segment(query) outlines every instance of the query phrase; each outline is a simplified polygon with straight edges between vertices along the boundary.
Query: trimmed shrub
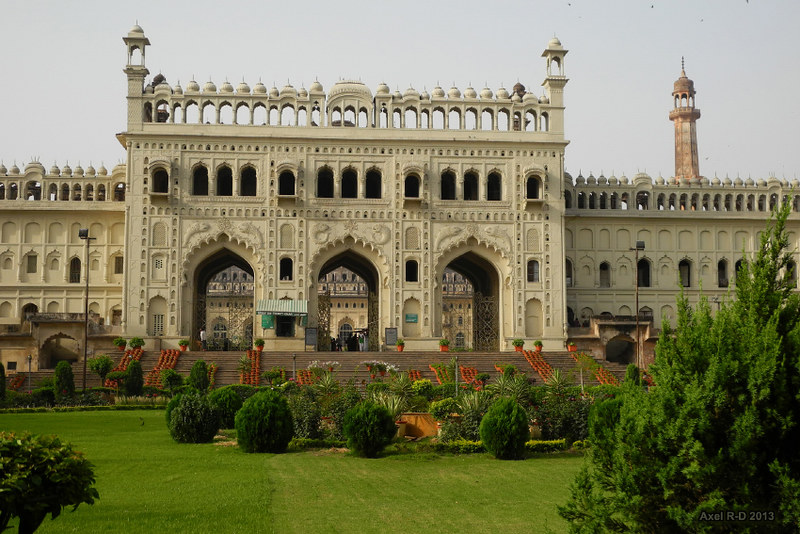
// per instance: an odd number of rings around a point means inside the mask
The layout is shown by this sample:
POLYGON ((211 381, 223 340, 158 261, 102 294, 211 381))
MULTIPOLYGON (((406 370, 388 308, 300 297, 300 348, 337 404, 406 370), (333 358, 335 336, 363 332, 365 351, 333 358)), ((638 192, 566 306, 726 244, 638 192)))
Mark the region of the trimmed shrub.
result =
POLYGON ((227 386, 235 392, 242 400, 244 402, 258 392, 257 388, 251 385, 245 384, 232 384, 227 386))
POLYGON ((313 439, 317 439, 321 437, 321 432, 320 428, 321 416, 319 405, 315 400, 311 394, 308 394, 309 388, 303 388, 303 392, 288 396, 288 402, 291 410, 293 421, 295 438, 313 439))
POLYGON ((4 365, 0 361, 0 400, 5 399, 6 393, 6 377, 4 365))
POLYGON ((525 449, 525 443, 529 436, 528 418, 526 412, 517 402, 510 398, 499 398, 491 407, 483 419, 480 426, 480 433, 481 439, 486 449, 499 459, 521 459, 525 449))
POLYGON ((178 405, 184 393, 179 393, 174 395, 167 405, 165 409, 165 415, 166 423, 168 428, 170 427, 171 417, 171 413, 178 405))
POLYGON ((281 453, 285 451, 293 435, 293 418, 286 398, 274 391, 268 390, 259 392, 248 399, 237 413, 235 417, 235 426, 239 447, 246 452, 264 452, 281 453))
POLYGON ((458 401, 454 398, 443 398, 442 400, 431 402, 430 411, 431 415, 438 421, 445 421, 450 415, 450 414, 458 411, 458 401))
POLYGON ((428 400, 431 400, 433 396, 433 386, 432 382, 428 379, 420 379, 413 382, 412 387, 412 391, 414 395, 419 395, 424 397, 428 400))
POLYGON ((71 398, 75 392, 74 377, 71 365, 66 361, 61 360, 56 366, 55 371, 55 385, 54 383, 55 398, 59 401, 66 398, 71 398))
POLYGON ((210 383, 209 381, 207 365, 204 360, 199 359, 192 366, 187 382, 190 385, 199 391, 203 393, 207 392, 210 383))
POLYGON ((88 360, 88 368, 100 377, 101 384, 105 382, 106 377, 110 371, 111 372, 114 367, 114 361, 108 355, 102 354, 88 360))
POLYGON ((362 401, 362 397, 355 387, 348 385, 334 398, 330 404, 330 415, 333 422, 332 439, 342 440, 346 439, 344 432, 344 422, 346 413, 362 401))
POLYGON ((242 407, 243 402, 240 396, 228 386, 211 391, 208 396, 211 402, 217 409, 220 415, 220 421, 221 427, 227 429, 234 428, 236 412, 242 407))
POLYGON ((137 396, 141 395, 144 384, 143 370, 141 364, 138 360, 132 360, 128 366, 124 382, 125 393, 130 396, 137 396))
POLYGON ((193 392, 182 395, 177 405, 171 410, 169 428, 170 434, 175 441, 182 443, 207 443, 212 441, 219 428, 220 421, 219 414, 215 406, 205 396, 198 393, 193 392))
POLYGON ((173 391, 183 385, 184 381, 184 377, 177 372, 173 369, 163 369, 160 374, 161 383, 163 387, 170 391, 173 391))
POLYGON ((630 383, 637 386, 641 385, 639 369, 635 364, 627 364, 625 376, 624 383, 630 383))
POLYGON ((387 409, 370 401, 364 401, 347 411, 344 418, 344 433, 347 439, 347 447, 362 457, 375 458, 382 449, 391 442, 397 431, 393 418, 387 409))

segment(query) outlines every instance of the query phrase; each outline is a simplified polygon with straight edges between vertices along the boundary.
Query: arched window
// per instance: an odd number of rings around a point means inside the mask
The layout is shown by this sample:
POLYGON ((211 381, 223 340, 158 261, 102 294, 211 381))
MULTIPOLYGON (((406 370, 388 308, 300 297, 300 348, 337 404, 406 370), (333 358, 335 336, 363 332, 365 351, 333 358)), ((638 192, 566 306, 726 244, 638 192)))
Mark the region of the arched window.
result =
POLYGON ((455 182, 455 175, 452 171, 448 170, 442 173, 441 178, 441 200, 455 200, 456 193, 455 182))
POLYGON ((117 183, 114 188, 114 192, 113 201, 125 201, 125 191, 126 187, 124 183, 117 183))
POLYGON ((540 186, 541 186, 539 178, 536 176, 531 176, 527 178, 526 185, 526 199, 540 199, 540 186))
POLYGON ((729 283, 727 271, 727 262, 724 258, 718 262, 717 276, 718 274, 718 286, 721 288, 728 287, 729 283))
POLYGON ((474 172, 467 172, 464 176, 464 186, 463 190, 464 200, 474 201, 478 200, 478 175, 474 172))
POLYGON ((333 173, 329 168, 325 167, 319 170, 317 174, 317 198, 333 198, 333 193, 334 189, 333 184, 333 173))
POLYGON ((162 168, 158 168, 152 175, 152 193, 169 193, 169 178, 168 174, 166 170, 162 168))
POLYGON ((281 281, 291 281, 293 278, 293 263, 292 259, 288 258, 281 258, 279 266, 279 277, 281 281))
POLYGON ((529 260, 527 264, 527 282, 540 282, 540 277, 539 262, 536 260, 529 260))
POLYGON ((610 265, 606 262, 602 262, 599 267, 599 277, 600 275, 599 283, 601 288, 608 288, 611 286, 610 281, 610 265))
POLYGON ((239 192, 241 196, 256 196, 257 192, 257 174, 255 168, 246 165, 240 172, 240 183, 239 192))
POLYGON ((735 262, 735 278, 737 278, 742 274, 743 264, 743 260, 739 260, 735 262))
POLYGON ((279 176, 278 183, 278 195, 284 195, 291 196, 295 195, 295 177, 293 172, 287 170, 282 172, 279 176))
POLYGON ((416 174, 410 174, 405 177, 404 188, 404 196, 407 198, 419 198, 419 187, 420 183, 419 178, 416 174))
POLYGON ((455 337, 455 347, 460 348, 464 348, 465 346, 465 337, 463 333, 462 332, 458 332, 455 337))
POLYGON ((69 279, 69 283, 80 283, 81 273, 81 260, 76 257, 71 259, 70 264, 69 279))
MULTIPOLYGON (((572 196, 570 191, 566 191, 564 192, 565 204, 565 208, 568 209, 572 208, 572 196)), ((612 197, 612 209, 614 208, 613 203, 615 197, 612 197)))
POLYGON ((218 169, 217 174, 216 194, 219 196, 232 196, 233 192, 233 182, 231 169, 227 166, 223 166, 218 169))
POLYGON ((341 177, 341 198, 357 198, 358 186, 358 180, 356 171, 351 168, 343 170, 341 177))
POLYGON ((199 165, 194 169, 193 173, 192 194, 194 195, 207 196, 209 192, 208 177, 208 170, 204 165, 199 165))
POLYGON ((382 196, 382 177, 380 172, 376 169, 372 169, 366 172, 365 194, 365 198, 372 199, 380 199, 382 196))
POLYGON ((502 198, 502 179, 499 173, 493 172, 488 175, 487 180, 487 200, 492 201, 500 201, 502 198))
POLYGON ((680 282, 682 287, 686 288, 691 287, 691 262, 686 259, 679 261, 679 268, 680 282))
POLYGON ((416 260, 407 260, 405 266, 405 278, 406 282, 419 282, 418 271, 418 264, 416 260))
POLYGON ((343 323, 339 329, 339 336, 340 340, 345 341, 350 338, 353 334, 353 327, 347 323, 343 323))
POLYGON ((573 287, 573 268, 571 260, 567 259, 565 261, 565 281, 566 287, 573 287))
POLYGON ((651 287, 650 262, 646 259, 639 259, 637 266, 637 271, 638 287, 651 287))

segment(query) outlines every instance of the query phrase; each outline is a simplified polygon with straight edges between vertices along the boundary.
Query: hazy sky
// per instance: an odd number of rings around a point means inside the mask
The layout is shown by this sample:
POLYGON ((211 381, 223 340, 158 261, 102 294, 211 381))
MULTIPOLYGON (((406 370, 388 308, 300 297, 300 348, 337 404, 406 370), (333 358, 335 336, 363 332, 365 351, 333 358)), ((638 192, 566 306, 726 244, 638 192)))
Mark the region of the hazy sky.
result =
POLYGON ((632 176, 639 171, 670 176, 674 173, 673 126, 667 116, 672 107, 671 86, 680 73, 681 56, 686 56, 686 74, 694 80, 697 94, 700 170, 703 175, 800 178, 800 0, 542 1, 474 0, 413 2, 354 1, 224 1, 0 0, 0 158, 8 167, 38 158, 48 169, 53 162, 111 167, 126 157, 114 134, 125 129, 126 53, 122 38, 137 20, 152 43, 145 58, 152 75, 162 71, 170 84, 198 81, 263 83, 307 88, 317 78, 327 91, 339 79, 360 79, 373 90, 383 81, 393 89, 445 87, 510 88, 518 81, 540 96, 546 67, 540 53, 555 34, 569 51, 566 60, 566 101, 567 170, 576 176, 578 171, 632 176))

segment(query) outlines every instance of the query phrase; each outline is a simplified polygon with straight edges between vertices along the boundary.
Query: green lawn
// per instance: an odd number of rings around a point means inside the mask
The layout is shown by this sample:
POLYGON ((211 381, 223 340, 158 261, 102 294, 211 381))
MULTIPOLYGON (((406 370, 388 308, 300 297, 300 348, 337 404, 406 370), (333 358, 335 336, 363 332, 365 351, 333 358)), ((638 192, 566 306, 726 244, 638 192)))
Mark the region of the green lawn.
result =
POLYGON ((138 411, 19 414, 0 414, 0 429, 55 434, 76 445, 95 465, 100 500, 93 506, 81 505, 76 512, 66 512, 54 521, 47 518, 38 532, 204 533, 379 532, 492 532, 564 532, 567 526, 557 515, 555 506, 566 501, 569 485, 583 460, 577 456, 551 455, 520 461, 498 461, 487 455, 388 454, 380 459, 364 459, 336 451, 306 451, 279 455, 242 453, 238 448, 213 444, 185 445, 172 442, 165 425, 163 411, 138 411))

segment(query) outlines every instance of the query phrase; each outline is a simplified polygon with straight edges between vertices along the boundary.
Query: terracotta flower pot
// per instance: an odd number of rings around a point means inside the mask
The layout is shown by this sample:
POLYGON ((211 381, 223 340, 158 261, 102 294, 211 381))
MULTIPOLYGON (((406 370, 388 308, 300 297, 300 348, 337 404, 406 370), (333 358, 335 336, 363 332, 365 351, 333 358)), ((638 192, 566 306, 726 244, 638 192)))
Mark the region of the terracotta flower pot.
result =
POLYGON ((569 345, 567 348, 567 349, 569 352, 573 352, 577 351, 577 346, 573 345, 569 345))
POLYGON ((404 345, 397 345, 397 351, 399 352, 403 352, 404 348, 404 345))
POLYGON ((440 345, 440 351, 443 352, 448 352, 449 350, 449 346, 444 345, 440 345))
POLYGON ((188 346, 189 345, 180 345, 180 351, 183 352, 187 350, 188 346))
POLYGON ((540 345, 536 345, 538 346, 534 346, 534 348, 535 352, 540 353, 542 350, 542 346, 540 345))
POLYGON ((523 351, 523 347, 521 346, 514 346, 515 352, 521 352, 523 351))

